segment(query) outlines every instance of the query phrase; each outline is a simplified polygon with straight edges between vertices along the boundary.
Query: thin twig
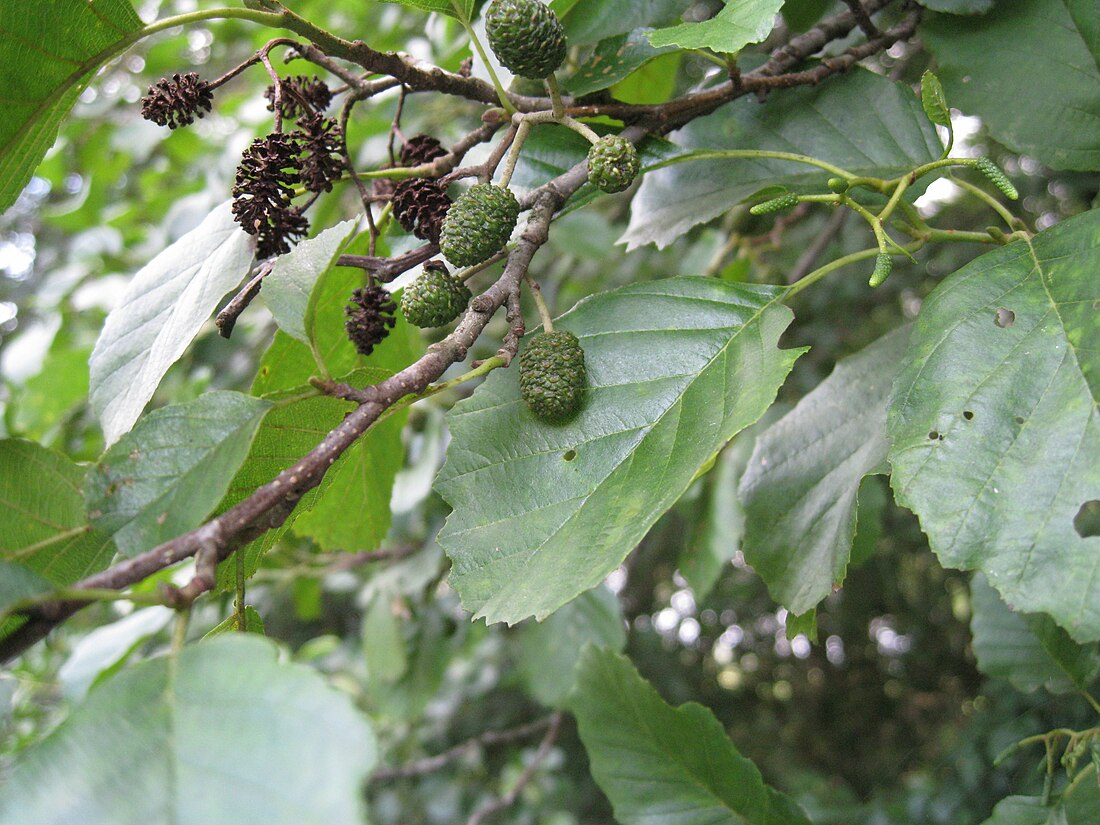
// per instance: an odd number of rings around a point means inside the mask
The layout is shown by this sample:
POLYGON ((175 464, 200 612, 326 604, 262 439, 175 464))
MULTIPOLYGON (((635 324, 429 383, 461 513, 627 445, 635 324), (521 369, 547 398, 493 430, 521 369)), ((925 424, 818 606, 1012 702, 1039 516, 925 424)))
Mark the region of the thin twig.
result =
POLYGON ((215 322, 221 336, 228 339, 231 335, 239 317, 250 304, 259 292, 264 278, 270 273, 273 267, 273 261, 264 261, 257 269, 256 273, 248 282, 217 315, 215 322))
POLYGON ((439 754, 396 767, 378 769, 368 778, 371 783, 391 782, 395 780, 421 777, 438 771, 468 754, 484 747, 506 744, 527 739, 546 730, 553 723, 555 714, 514 727, 498 731, 488 731, 467 740, 439 754))
POLYGON ((509 791, 498 799, 490 803, 473 814, 467 821, 467 825, 480 825, 489 817, 498 812, 511 807, 549 754, 559 733, 564 714, 558 711, 551 718, 549 727, 536 753, 529 764, 525 768, 509 791))
POLYGON ((813 270, 817 260, 840 233, 850 213, 847 209, 837 208, 825 226, 810 245, 799 258, 787 276, 787 283, 794 283, 813 270))
POLYGON ((870 16, 860 0, 843 0, 852 12, 860 28, 869 39, 875 39, 881 37, 882 33, 871 20, 870 16))

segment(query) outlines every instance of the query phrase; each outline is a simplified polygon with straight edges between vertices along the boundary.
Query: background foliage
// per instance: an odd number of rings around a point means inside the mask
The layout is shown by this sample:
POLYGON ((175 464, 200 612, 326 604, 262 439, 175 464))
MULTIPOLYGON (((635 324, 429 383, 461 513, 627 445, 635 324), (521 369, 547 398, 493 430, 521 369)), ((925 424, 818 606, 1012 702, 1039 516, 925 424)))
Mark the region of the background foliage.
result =
MULTIPOLYGON (((602 198, 588 185, 571 198, 530 267, 548 303, 585 345, 591 376, 584 415, 565 428, 540 425, 519 404, 514 367, 397 409, 346 452, 282 525, 241 548, 182 625, 164 605, 163 584, 190 582, 194 567, 166 568, 128 590, 129 600, 97 602, 0 671, 0 823, 61 822, 79 804, 86 823, 236 821, 455 823, 489 811, 497 823, 698 822, 1031 825, 1100 822, 1096 682, 1100 667, 1100 449, 1097 266, 1100 262, 1100 28, 1089 0, 926 0, 916 34, 819 83, 743 96, 641 145, 644 176, 629 194, 602 198), (876 250, 803 291, 788 286, 818 266, 875 246, 865 222, 833 206, 803 203, 781 216, 750 214, 749 205, 784 191, 825 194, 828 171, 778 158, 674 160, 713 150, 768 150, 809 154, 861 176, 892 178, 941 157, 948 130, 931 122, 918 94, 926 68, 941 78, 954 129, 952 158, 992 157, 1021 192, 1006 223, 974 187, 999 194, 970 168, 906 191, 922 219, 966 239, 916 248, 878 289, 866 285, 876 250), (233 612, 238 574, 247 576, 247 611, 233 612)), ((217 90, 214 111, 190 128, 167 131, 141 119, 139 98, 157 78, 192 69, 216 78, 281 33, 241 19, 200 19, 138 39, 144 23, 215 7, 206 1, 24 3, 0 0, 0 82, 20 92, 0 124, 0 407, 0 638, 27 620, 10 610, 200 526, 292 466, 357 406, 311 386, 318 359, 330 376, 359 388, 398 374, 446 334, 399 325, 368 359, 345 339, 343 306, 364 273, 333 264, 339 254, 368 254, 358 192, 345 181, 310 209, 314 240, 284 257, 228 340, 210 320, 247 277, 253 252, 225 206, 243 149, 272 128, 259 65, 217 90)), ((572 48, 560 80, 566 93, 651 106, 728 83, 728 52, 748 74, 784 43, 849 8, 845 3, 553 0, 572 48)), ((458 71, 472 49, 450 2, 301 1, 293 11, 326 30, 458 71)), ((585 140, 560 126, 538 125, 525 144, 512 186, 533 190, 584 160, 585 140)), ((479 124, 483 105, 425 91, 404 100, 400 132, 436 134, 448 147, 479 124)), ((348 145, 361 171, 385 164, 398 97, 395 89, 360 102, 348 124, 348 145)), ((796 68, 811 72, 868 38, 854 26, 796 68)), ((494 356, 509 325, 498 316, 471 350, 470 360, 494 356)), ((391 222, 376 253, 397 256, 421 245, 391 222)), ((901 25, 915 7, 873 3, 878 29, 901 25)), ((320 70, 273 51, 282 75, 320 70)), ((499 263, 471 281, 476 295, 501 276, 499 263)), ((622 121, 603 115, 589 125, 618 132, 622 121)))

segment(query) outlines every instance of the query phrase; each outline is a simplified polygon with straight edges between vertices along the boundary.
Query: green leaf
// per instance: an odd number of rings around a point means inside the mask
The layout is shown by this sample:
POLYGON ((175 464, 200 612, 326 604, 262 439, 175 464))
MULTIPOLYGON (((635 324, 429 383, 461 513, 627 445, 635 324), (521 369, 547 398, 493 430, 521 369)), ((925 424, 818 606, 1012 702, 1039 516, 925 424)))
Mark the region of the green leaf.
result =
POLYGON ((310 537, 326 550, 356 550, 375 547, 385 538, 391 522, 390 501, 394 479, 403 464, 404 452, 401 433, 408 416, 407 410, 402 410, 376 425, 342 456, 326 477, 322 491, 315 504, 295 520, 293 530, 297 535, 310 537))
POLYGON ((94 685, 113 674, 122 667, 133 652, 149 638, 164 629, 176 615, 175 611, 160 605, 138 610, 114 622, 96 628, 77 640, 71 654, 59 670, 58 675, 64 695, 69 702, 80 701, 94 685))
POLYGON ((1051 811, 1039 797, 1009 796, 998 803, 989 819, 985 820, 984 825, 1046 825, 1051 811))
POLYGON ((979 15, 984 14, 993 8, 994 0, 918 0, 919 4, 934 11, 958 15, 979 15))
POLYGON ((791 30, 797 33, 803 33, 819 21, 826 12, 834 8, 833 0, 786 0, 781 11, 784 21, 791 30))
MULTIPOLYGON (((376 665, 383 654, 375 644, 378 640, 366 636, 375 628, 363 625, 363 650, 367 660, 367 688, 364 695, 371 715, 413 723, 423 720, 423 714, 428 703, 439 698, 449 666, 458 652, 470 653, 477 641, 485 639, 488 634, 484 627, 466 623, 456 627, 448 609, 437 604, 418 606, 401 624, 401 646, 405 664, 402 675, 392 682, 382 678, 387 672, 392 676, 398 668, 392 662, 377 668, 371 668, 372 653, 376 665)), ((422 565, 434 581, 439 574, 442 554, 435 545, 403 561, 422 565)), ((381 598, 380 594, 396 592, 394 587, 371 587, 372 598, 381 598)), ((391 636, 390 643, 397 643, 396 638, 391 636)), ((391 655, 399 655, 394 649, 391 655)))
POLYGON ((655 689, 640 676, 627 658, 589 645, 583 652, 578 669, 577 688, 569 704, 578 721, 580 736, 590 757, 593 776, 613 805, 616 820, 624 825, 659 823, 666 825, 809 825, 809 820, 794 801, 765 784, 756 766, 737 751, 727 736, 722 725, 707 708, 693 702, 674 708, 663 701, 655 689))
POLYGON ((228 391, 207 392, 194 401, 154 410, 106 452, 87 480, 85 496, 90 519, 97 529, 112 535, 120 552, 131 557, 196 527, 218 505, 238 469, 245 460, 262 419, 273 406, 271 402, 228 391))
POLYGON ((551 5, 559 15, 571 46, 591 44, 626 34, 637 29, 668 25, 678 21, 682 12, 692 4, 692 0, 574 0, 567 10, 562 10, 560 0, 556 0, 551 5))
POLYGON ((375 590, 363 620, 362 634, 364 655, 371 679, 392 685, 403 677, 408 669, 408 657, 406 652, 402 621, 394 611, 394 593, 384 590, 375 590))
MULTIPOLYGON (((366 359, 359 355, 346 337, 343 324, 345 302, 352 289, 362 284, 362 274, 346 268, 333 268, 323 275, 317 287, 315 345, 331 374, 359 386, 387 378, 414 361, 420 344, 417 332, 398 313, 396 325, 378 348, 366 359), (371 365, 351 373, 357 365, 371 365)), ((335 399, 309 398, 273 411, 264 421, 248 459, 219 508, 220 513, 239 502, 313 448, 354 406, 335 399)), ((309 348, 280 330, 263 357, 251 392, 273 398, 293 398, 314 392, 307 382, 318 370, 309 348)), ((366 461, 376 461, 387 467, 393 459, 391 446, 401 429, 385 421, 379 433, 369 433, 341 459, 343 463, 328 474, 321 487, 309 491, 284 523, 240 549, 248 577, 258 569, 262 557, 286 532, 298 517, 309 510, 330 487, 336 475, 344 465, 362 466, 357 450, 366 452, 366 461)), ((389 513, 381 514, 383 500, 388 505, 390 495, 379 486, 368 507, 353 512, 340 505, 341 490, 354 494, 356 471, 349 470, 341 487, 336 487, 324 510, 339 509, 338 518, 349 522, 332 526, 336 534, 332 541, 345 541, 338 533, 365 523, 383 536, 389 525, 389 513)), ((233 560, 219 566, 219 588, 233 590, 236 574, 233 560)))
POLYGON ((938 74, 956 107, 980 118, 993 137, 1015 151, 1025 153, 1055 169, 1100 170, 1100 37, 1095 0, 1031 0, 1031 2, 1001 3, 994 14, 966 19, 951 15, 929 15, 921 25, 922 38, 937 60, 938 74))
POLYGON ((947 127, 951 126, 950 112, 942 85, 938 78, 930 70, 926 70, 921 77, 921 98, 922 106, 927 116, 933 123, 947 127))
POLYGON ((888 420, 893 486, 898 503, 916 512, 935 552, 946 567, 982 571, 1015 611, 1048 613, 1079 642, 1100 640, 1100 536, 1082 537, 1074 524, 1085 503, 1100 499, 1100 331, 1093 306, 1100 298, 1100 209, 1069 219, 1027 241, 1019 241, 981 256, 943 281, 924 302, 893 392, 888 420))
POLYGON ((655 48, 650 44, 647 36, 651 29, 638 29, 631 32, 601 41, 591 56, 567 82, 566 89, 571 95, 580 96, 611 87, 656 57, 669 52, 676 51, 675 47, 655 48))
POLYGON ((686 23, 653 32, 649 38, 654 47, 676 46, 686 49, 710 49, 714 52, 732 54, 740 51, 744 46, 764 40, 772 30, 776 16, 783 4, 783 0, 726 0, 725 8, 715 16, 705 21, 686 23))
POLYGON ((742 468, 724 453, 718 457, 717 465, 704 488, 698 520, 690 526, 689 540, 684 544, 678 562, 678 569, 693 591, 697 602, 705 599, 720 576, 723 568, 735 555, 740 545, 744 527, 743 510, 737 495, 737 477, 742 468))
POLYGON ((586 643, 616 651, 621 651, 626 641, 623 616, 616 596, 603 585, 580 595, 557 611, 544 622, 527 622, 522 626, 520 640, 521 649, 518 670, 528 692, 543 704, 552 707, 562 707, 575 683, 575 669, 586 643))
MULTIPOLYGON (((909 87, 862 69, 815 87, 786 90, 763 103, 744 97, 690 124, 673 136, 683 155, 698 149, 757 149, 803 153, 867 176, 893 176, 940 157, 943 146, 909 87)), ((651 242, 664 248, 695 225, 711 220, 763 188, 777 185, 796 192, 816 188, 823 190, 829 173, 791 161, 733 159, 690 161, 648 173, 632 203, 630 224, 622 239, 631 249, 651 242)))
MULTIPOLYGON (((452 0, 383 0, 383 2, 402 5, 422 11, 440 13, 454 17, 459 17, 452 0)), ((462 9, 466 19, 470 20, 473 14, 475 0, 460 0, 459 4, 462 9)))
POLYGON ((186 234, 155 257, 134 276, 119 306, 110 313, 90 359, 91 403, 100 419, 108 446, 133 426, 169 367, 182 355, 223 296, 241 282, 253 258, 253 241, 233 220, 229 201, 214 209, 200 225, 186 234))
MULTIPOLYGON (((258 611, 250 605, 246 605, 244 613, 245 617, 245 625, 244 632, 263 636, 265 632, 264 623, 258 611)), ((205 634, 204 639, 209 639, 224 634, 241 632, 238 626, 238 620, 236 614, 232 614, 205 634)))
POLYGON ((350 219, 327 229, 314 238, 303 242, 286 254, 277 258, 271 273, 264 278, 261 295, 280 328, 295 339, 307 344, 313 339, 318 291, 315 287, 322 277, 335 263, 344 245, 354 232, 357 222, 350 219))
MULTIPOLYGON (((27 568, 17 564, 0 561, 0 616, 8 608, 18 602, 47 594, 54 589, 54 585, 49 581, 34 573, 27 568)), ((4 631, 11 629, 0 621, 0 636, 4 635, 4 631)))
MULTIPOLYGON (((675 51, 660 56, 647 62, 611 87, 611 93, 614 98, 625 103, 645 105, 654 105, 667 102, 675 95, 677 78, 684 58, 684 52, 675 51)), ((640 157, 645 170, 647 159, 644 152, 640 157)))
POLYGON ((798 403, 794 409, 759 437, 740 485, 740 497, 745 509, 746 531, 743 549, 746 559, 766 583, 773 598, 797 615, 814 607, 843 581, 856 531, 858 490, 865 475, 884 471, 889 444, 886 437, 886 404, 910 331, 908 325, 891 332, 858 353, 841 361, 831 375, 798 403))
POLYGON ((1076 785, 1070 795, 1050 805, 1044 805, 1043 800, 1037 797, 1011 796, 998 803, 991 817, 981 825, 1093 825, 1100 821, 1100 784, 1092 767, 1084 769, 1094 775, 1084 777, 1076 785))
POLYGON ((328 687, 318 674, 303 666, 279 664, 276 646, 253 634, 229 634, 186 647, 177 658, 154 658, 122 672, 90 694, 64 723, 39 744, 21 752, 8 776, 0 806, 2 825, 146 825, 153 822, 202 825, 230 820, 241 825, 292 825, 362 822, 361 784, 376 761, 376 747, 369 725, 345 696, 328 687), (272 747, 277 742, 293 743, 293 747, 272 747))
POLYGON ((81 487, 86 470, 63 456, 32 442, 17 440, 1 440, 0 445, 0 553, 5 584, 0 593, 0 609, 13 602, 43 592, 46 583, 54 587, 63 587, 105 567, 116 551, 110 538, 94 530, 86 521, 81 487))
POLYGON ((1052 693, 1064 693, 1087 689, 1100 671, 1100 652, 1096 644, 1078 645, 1048 617, 1042 614, 1026 616, 1013 612, 989 585, 984 576, 978 574, 971 582, 972 617, 971 621, 972 645, 979 669, 988 675, 1007 679, 1020 691, 1031 692, 1042 686, 1052 693))
POLYGON ((689 516, 688 534, 677 563, 679 571, 693 591, 697 604, 704 600, 720 577, 723 567, 733 559, 741 545, 745 527, 743 507, 738 494, 738 481, 746 469, 756 438, 777 417, 776 410, 782 405, 774 404, 756 423, 737 434, 716 458, 715 467, 704 476, 702 492, 695 514, 689 516))
MULTIPOLYGON (((367 365, 386 372, 385 378, 411 364, 422 352, 419 331, 407 323, 400 311, 396 315, 396 323, 382 343, 365 359, 348 340, 344 324, 346 318, 344 310, 352 291, 363 284, 362 272, 348 268, 335 267, 323 274, 315 290, 313 339, 316 349, 331 376, 345 377, 357 368, 367 365)), ((262 357, 251 391, 254 395, 264 395, 284 390, 297 390, 309 382, 319 371, 310 348, 278 329, 272 343, 262 357)))
POLYGON ((72 348, 60 345, 55 341, 38 375, 30 378, 22 388, 14 391, 12 404, 8 407, 10 427, 20 434, 35 440, 43 440, 49 435, 55 434, 66 417, 85 404, 89 385, 88 361, 91 351, 90 347, 72 348))
MULTIPOLYGON (((354 404, 329 397, 311 397, 276 407, 263 420, 252 443, 248 457, 230 483, 227 492, 217 508, 219 514, 248 497, 259 487, 273 481, 279 473, 288 468, 317 445, 331 429, 337 426, 354 404)), ((250 577, 259 567, 262 557, 286 532, 298 517, 316 502, 320 488, 315 488, 306 494, 283 523, 236 551, 243 558, 246 577, 250 577)), ((218 566, 218 585, 220 589, 234 590, 236 580, 236 559, 231 557, 218 566)))
POLYGON ((453 561, 450 580, 468 609, 493 622, 545 616, 599 582, 620 563, 653 524, 685 491, 699 471, 736 432, 754 422, 766 410, 801 350, 780 350, 776 343, 792 316, 778 301, 785 291, 774 287, 733 285, 712 279, 687 277, 630 285, 583 302, 561 318, 561 327, 577 335, 586 353, 588 384, 583 410, 570 424, 558 427, 540 423, 519 399, 517 370, 499 370, 448 415, 452 438, 436 487, 454 509, 438 539, 453 561))
POLYGON ((59 125, 77 98, 93 77, 96 69, 127 46, 142 27, 142 23, 127 0, 54 0, 49 3, 5 3, 0 21, 0 38, 5 44, 0 62, 0 88, 4 89, 4 115, 0 120, 0 212, 7 210, 15 201, 55 139, 59 125))

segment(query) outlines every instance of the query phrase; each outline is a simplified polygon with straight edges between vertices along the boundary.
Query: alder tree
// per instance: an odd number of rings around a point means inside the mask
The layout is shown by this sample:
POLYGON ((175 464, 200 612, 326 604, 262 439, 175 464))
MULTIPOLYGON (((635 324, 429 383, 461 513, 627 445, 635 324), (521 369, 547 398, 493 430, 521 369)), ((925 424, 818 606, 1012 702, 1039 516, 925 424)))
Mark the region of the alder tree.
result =
POLYGON ((413 822, 1094 825, 1100 821, 1100 14, 1093 0, 468 0, 169 2, 0 0, 0 408, 0 825, 413 822))

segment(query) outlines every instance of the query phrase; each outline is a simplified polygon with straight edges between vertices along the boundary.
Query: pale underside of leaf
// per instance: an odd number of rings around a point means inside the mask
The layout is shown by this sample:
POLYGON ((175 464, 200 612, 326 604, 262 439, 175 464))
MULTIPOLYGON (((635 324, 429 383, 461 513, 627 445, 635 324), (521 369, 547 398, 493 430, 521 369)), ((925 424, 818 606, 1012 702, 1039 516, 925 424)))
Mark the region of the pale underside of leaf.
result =
POLYGON ((183 354, 221 298, 241 281, 253 257, 253 239, 241 231, 233 219, 228 201, 212 211, 200 225, 163 251, 134 276, 120 306, 110 313, 90 360, 91 403, 100 418, 108 446, 131 428, 170 366, 183 354))
POLYGON ((152 659, 118 674, 93 691, 71 717, 42 742, 20 755, 0 797, 1 825, 147 825, 152 822, 197 825, 231 820, 238 825, 319 825, 361 821, 361 783, 375 760, 375 744, 369 727, 348 700, 303 666, 278 664, 274 646, 255 634, 228 634, 185 648, 176 659, 152 659), (273 747, 277 742, 294 742, 293 749, 273 747))

